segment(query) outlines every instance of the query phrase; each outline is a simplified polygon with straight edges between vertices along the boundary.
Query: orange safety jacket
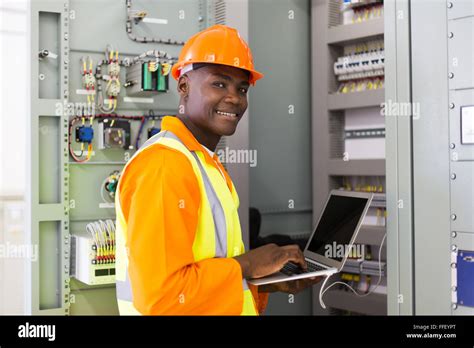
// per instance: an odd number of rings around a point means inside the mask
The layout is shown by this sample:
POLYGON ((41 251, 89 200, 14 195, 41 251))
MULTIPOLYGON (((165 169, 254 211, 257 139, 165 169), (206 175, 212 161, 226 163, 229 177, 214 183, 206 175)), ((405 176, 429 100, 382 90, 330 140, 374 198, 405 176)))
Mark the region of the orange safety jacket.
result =
POLYGON ((125 166, 118 185, 116 197, 117 222, 116 272, 117 300, 121 314, 166 315, 256 315, 264 310, 269 294, 258 293, 257 288, 249 284, 243 279, 240 265, 233 257, 245 253, 237 210, 239 204, 238 195, 228 174, 216 156, 212 157, 178 118, 167 116, 162 121, 162 131, 147 141, 125 166))

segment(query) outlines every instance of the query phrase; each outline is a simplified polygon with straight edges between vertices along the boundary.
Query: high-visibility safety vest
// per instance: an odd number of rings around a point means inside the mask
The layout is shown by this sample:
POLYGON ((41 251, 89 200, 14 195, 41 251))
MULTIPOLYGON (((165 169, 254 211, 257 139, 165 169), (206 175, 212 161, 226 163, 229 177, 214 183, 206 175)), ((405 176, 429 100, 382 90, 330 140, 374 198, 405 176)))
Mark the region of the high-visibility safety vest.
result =
MULTIPOLYGON (((213 185, 209 168, 210 164, 206 163, 203 153, 199 151, 190 151, 178 137, 167 129, 150 138, 130 160, 124 168, 124 174, 138 153, 151 146, 158 144, 180 152, 188 158, 198 182, 201 197, 198 224, 192 249, 195 263, 205 259, 232 257, 239 255, 245 252, 242 240, 241 229, 237 211, 239 200, 235 189, 232 185, 231 195, 221 190, 229 190, 227 186, 213 185)), ((116 198, 115 202, 117 219, 116 224, 116 291, 119 310, 121 315, 142 315, 134 306, 132 289, 128 272, 127 223, 122 211, 119 195, 120 189, 120 181, 116 191, 116 198)), ((255 302, 252 294, 245 279, 243 279, 243 303, 241 315, 258 315, 255 302)))

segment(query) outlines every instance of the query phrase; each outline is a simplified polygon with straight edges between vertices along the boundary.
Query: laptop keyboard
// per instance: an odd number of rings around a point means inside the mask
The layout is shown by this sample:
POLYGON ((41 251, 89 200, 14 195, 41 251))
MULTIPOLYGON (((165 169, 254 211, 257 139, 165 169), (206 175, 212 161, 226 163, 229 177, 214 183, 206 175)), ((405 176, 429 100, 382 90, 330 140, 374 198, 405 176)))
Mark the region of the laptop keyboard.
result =
POLYGON ((327 269, 323 267, 318 265, 307 262, 307 269, 303 270, 300 266, 291 262, 289 262, 279 271, 281 272, 288 276, 300 274, 316 272, 324 270, 326 270, 327 269))

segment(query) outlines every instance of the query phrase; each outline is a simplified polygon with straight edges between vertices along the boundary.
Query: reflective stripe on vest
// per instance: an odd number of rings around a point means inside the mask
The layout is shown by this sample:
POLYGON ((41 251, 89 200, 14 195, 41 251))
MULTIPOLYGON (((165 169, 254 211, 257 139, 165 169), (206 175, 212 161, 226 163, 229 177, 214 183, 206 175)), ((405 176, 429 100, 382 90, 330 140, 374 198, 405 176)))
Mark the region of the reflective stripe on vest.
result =
MULTIPOLYGON (((238 197, 233 186, 233 192, 217 192, 204 166, 205 161, 202 153, 188 150, 176 135, 169 131, 163 131, 147 140, 127 164, 122 172, 124 172, 135 156, 146 148, 157 143, 179 151, 187 156, 193 168, 200 188, 202 199, 197 229, 193 246, 194 261, 217 257, 234 257, 244 252, 239 220, 237 215, 238 197)), ((116 282, 117 300, 121 315, 141 315, 133 305, 133 295, 128 272, 128 256, 126 251, 127 225, 120 205, 119 186, 116 191, 117 230, 116 237, 116 282)), ((241 315, 258 315, 254 299, 245 279, 243 279, 244 301, 241 315)))

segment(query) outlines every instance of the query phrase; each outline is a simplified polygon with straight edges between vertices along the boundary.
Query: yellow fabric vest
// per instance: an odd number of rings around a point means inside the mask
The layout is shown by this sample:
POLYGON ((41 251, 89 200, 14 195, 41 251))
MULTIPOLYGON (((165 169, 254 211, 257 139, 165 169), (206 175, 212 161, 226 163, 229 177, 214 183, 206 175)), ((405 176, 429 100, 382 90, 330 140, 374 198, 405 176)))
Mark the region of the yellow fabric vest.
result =
MULTIPOLYGON (((124 167, 123 174, 138 153, 147 147, 156 144, 160 144, 180 152, 188 158, 192 166, 199 185, 201 196, 201 204, 197 229, 193 245, 193 251, 195 262, 216 257, 234 257, 245 252, 238 213, 239 199, 234 186, 231 193, 217 169, 207 163, 202 152, 196 151, 190 151, 171 131, 163 131, 148 140, 124 167)), ((116 197, 115 202, 117 219, 116 224, 116 273, 117 301, 121 315, 141 315, 133 305, 133 296, 128 275, 128 257, 126 249, 127 227, 120 204, 119 186, 116 191, 116 197)), ((258 315, 253 296, 245 279, 243 279, 243 302, 242 315, 258 315)))

